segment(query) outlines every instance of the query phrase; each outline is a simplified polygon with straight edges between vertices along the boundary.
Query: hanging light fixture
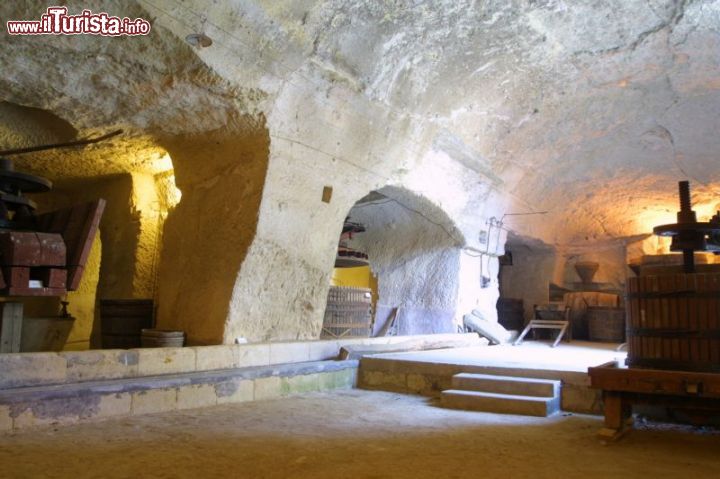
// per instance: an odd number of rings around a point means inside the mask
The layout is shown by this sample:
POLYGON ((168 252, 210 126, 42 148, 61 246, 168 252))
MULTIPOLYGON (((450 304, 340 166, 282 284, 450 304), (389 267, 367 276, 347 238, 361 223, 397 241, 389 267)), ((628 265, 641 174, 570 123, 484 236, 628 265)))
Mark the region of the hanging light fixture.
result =
POLYGON ((199 33, 191 33, 185 37, 186 42, 196 48, 206 48, 212 45, 213 42, 211 38, 205 34, 205 25, 208 19, 203 15, 201 19, 199 33))
POLYGON ((211 46, 213 42, 212 39, 203 33, 192 33, 185 37, 186 42, 196 48, 205 48, 211 46))

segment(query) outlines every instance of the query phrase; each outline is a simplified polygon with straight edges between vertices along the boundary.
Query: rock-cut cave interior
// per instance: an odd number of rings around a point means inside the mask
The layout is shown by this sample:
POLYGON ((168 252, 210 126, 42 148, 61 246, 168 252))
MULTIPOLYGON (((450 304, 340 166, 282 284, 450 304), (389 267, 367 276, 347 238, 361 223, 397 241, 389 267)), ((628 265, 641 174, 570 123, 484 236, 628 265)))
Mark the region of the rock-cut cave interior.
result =
POLYGON ((0 77, 0 478, 246 477, 251 478, 624 477, 720 477, 720 113, 720 0, 70 0, 65 3, 20 0, 1 2, 0 77))

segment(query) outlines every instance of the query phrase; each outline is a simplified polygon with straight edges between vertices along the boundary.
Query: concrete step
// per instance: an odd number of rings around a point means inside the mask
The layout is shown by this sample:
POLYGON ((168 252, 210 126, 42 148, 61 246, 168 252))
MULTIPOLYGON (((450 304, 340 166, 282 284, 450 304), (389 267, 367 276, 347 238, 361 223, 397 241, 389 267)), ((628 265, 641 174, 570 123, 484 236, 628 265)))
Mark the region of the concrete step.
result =
POLYGON ((546 417, 554 414, 560 410, 560 398, 526 396, 462 390, 446 390, 441 393, 441 405, 448 408, 506 414, 511 414, 542 417, 546 417))
POLYGON ((483 374, 463 373, 453 375, 452 382, 452 388, 458 390, 462 390, 486 392, 524 396, 547 397, 554 398, 560 396, 560 391, 561 381, 555 380, 526 378, 483 374))

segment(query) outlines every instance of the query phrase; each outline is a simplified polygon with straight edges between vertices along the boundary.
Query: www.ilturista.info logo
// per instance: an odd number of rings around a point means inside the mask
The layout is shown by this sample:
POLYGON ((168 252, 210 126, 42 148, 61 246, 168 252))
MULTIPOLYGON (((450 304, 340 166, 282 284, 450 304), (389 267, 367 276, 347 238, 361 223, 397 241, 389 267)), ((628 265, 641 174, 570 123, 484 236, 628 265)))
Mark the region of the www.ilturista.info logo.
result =
POLYGON ((64 6, 48 7, 46 13, 42 15, 39 21, 7 21, 7 30, 10 35, 76 35, 83 34, 109 36, 138 35, 148 35, 152 26, 147 20, 140 18, 133 19, 116 17, 103 12, 95 14, 88 10, 84 10, 78 15, 68 15, 68 9, 64 6))

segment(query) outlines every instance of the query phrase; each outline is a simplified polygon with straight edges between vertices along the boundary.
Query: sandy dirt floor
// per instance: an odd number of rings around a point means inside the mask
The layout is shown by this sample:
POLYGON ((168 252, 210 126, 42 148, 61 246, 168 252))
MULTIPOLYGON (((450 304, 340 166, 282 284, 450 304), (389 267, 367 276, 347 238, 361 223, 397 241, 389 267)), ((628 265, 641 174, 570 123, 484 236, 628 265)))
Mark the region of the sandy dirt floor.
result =
POLYGON ((720 478, 720 434, 710 431, 649 425, 633 431, 618 444, 603 445, 594 437, 602 422, 598 416, 562 415, 546 419, 446 410, 435 406, 425 398, 381 392, 353 390, 328 393, 318 393, 284 399, 152 415, 0 435, 0 478, 319 478, 546 478, 720 478))

